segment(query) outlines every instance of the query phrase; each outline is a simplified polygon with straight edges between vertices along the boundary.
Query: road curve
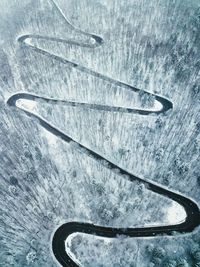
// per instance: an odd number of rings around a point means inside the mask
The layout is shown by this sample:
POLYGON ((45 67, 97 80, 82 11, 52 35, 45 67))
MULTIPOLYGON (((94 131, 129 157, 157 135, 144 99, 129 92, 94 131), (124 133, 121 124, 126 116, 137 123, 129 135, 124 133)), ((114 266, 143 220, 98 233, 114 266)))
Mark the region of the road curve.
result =
MULTIPOLYGON (((132 174, 115 164, 110 160, 79 143, 70 136, 64 133, 40 116, 25 109, 21 108, 29 117, 37 118, 40 125, 53 134, 66 142, 73 142, 78 143, 79 147, 83 148, 87 155, 98 161, 106 163, 107 168, 114 170, 118 169, 119 174, 126 175, 130 181, 138 181, 144 185, 149 190, 159 194, 176 202, 184 208, 186 213, 186 217, 185 221, 178 224, 152 227, 134 228, 116 228, 104 227, 88 223, 74 222, 70 222, 62 225, 54 232, 52 243, 52 249, 56 259, 64 267, 70 266, 71 267, 78 266, 67 253, 65 247, 65 241, 68 236, 76 232, 90 234, 103 237, 112 238, 116 237, 121 234, 130 237, 142 237, 162 235, 171 235, 175 232, 180 233, 188 233, 193 231, 200 223, 200 212, 197 204, 192 200, 182 195, 167 189, 152 182, 144 180, 132 174)), ((104 75, 79 64, 58 56, 40 48, 30 44, 30 39, 40 39, 66 43, 72 45, 90 48, 94 48, 99 46, 103 43, 103 39, 96 35, 87 33, 77 29, 66 20, 67 25, 73 30, 92 39, 94 43, 83 43, 72 40, 62 39, 51 37, 31 34, 20 36, 18 39, 19 45, 24 46, 36 52, 67 65, 69 67, 75 68, 79 71, 89 74, 103 80, 122 88, 136 92, 142 91, 133 86, 104 75)), ((65 100, 53 99, 24 92, 20 92, 13 95, 6 101, 9 106, 18 108, 17 103, 18 100, 30 100, 35 101, 39 99, 49 103, 60 103, 72 106, 81 106, 92 109, 103 110, 110 112, 126 112, 146 116, 156 116, 159 114, 164 113, 173 108, 173 104, 168 99, 142 90, 149 95, 153 95, 156 101, 160 103, 162 107, 160 110, 137 109, 131 108, 125 108, 76 102, 74 102, 65 100)), ((52 1, 53 5, 62 13, 58 6, 52 1)))

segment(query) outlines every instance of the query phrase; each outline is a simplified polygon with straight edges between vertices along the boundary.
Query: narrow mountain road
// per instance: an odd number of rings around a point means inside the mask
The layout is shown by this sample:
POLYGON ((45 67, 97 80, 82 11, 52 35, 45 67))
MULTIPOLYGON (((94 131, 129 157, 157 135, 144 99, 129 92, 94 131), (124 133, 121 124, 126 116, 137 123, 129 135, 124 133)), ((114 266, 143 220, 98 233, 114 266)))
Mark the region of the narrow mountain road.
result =
MULTIPOLYGON (((158 114, 164 113, 173 108, 173 104, 165 98, 157 95, 146 92, 149 96, 154 96, 155 101, 159 102, 162 107, 158 110, 138 109, 130 108, 126 108, 75 102, 65 100, 53 99, 32 94, 25 92, 20 92, 11 96, 7 101, 8 106, 19 108, 29 116, 36 118, 40 125, 53 134, 66 142, 70 142, 72 141, 79 144, 79 147, 84 148, 87 155, 100 162, 103 161, 107 163, 107 167, 111 170, 118 169, 119 174, 126 175, 128 176, 130 181, 138 181, 143 184, 149 190, 161 195, 178 203, 185 209, 186 215, 185 221, 178 224, 152 227, 134 228, 116 228, 104 227, 87 223, 75 222, 70 222, 62 225, 55 231, 52 242, 52 247, 55 257, 60 264, 64 267, 70 266, 71 267, 78 266, 74 261, 67 253, 65 247, 65 242, 69 235, 78 232, 109 238, 114 238, 121 234, 129 237, 142 237, 162 235, 172 235, 175 231, 180 234, 192 232, 200 223, 200 212, 196 203, 192 200, 182 195, 167 189, 154 183, 138 177, 130 173, 113 163, 111 159, 108 159, 76 141, 70 136, 66 134, 40 116, 26 109, 17 106, 17 100, 26 100, 37 101, 39 98, 48 103, 61 103, 70 106, 81 106, 87 108, 112 112, 125 112, 137 114, 141 116, 158 116, 158 114)), ((48 57, 48 58, 56 60, 72 68, 76 68, 77 70, 91 75, 115 85, 115 86, 136 92, 144 91, 136 88, 126 83, 116 80, 90 69, 75 62, 72 62, 31 44, 31 40, 35 39, 40 40, 60 42, 72 45, 90 48, 94 48, 99 46, 103 43, 103 39, 96 35, 87 33, 77 29, 66 20, 67 26, 76 32, 88 37, 94 41, 91 44, 83 43, 71 40, 72 39, 67 40, 45 36, 30 34, 19 37, 18 40, 20 46, 25 46, 34 52, 48 57)), ((59 7, 52 1, 55 7, 60 11, 59 7)))

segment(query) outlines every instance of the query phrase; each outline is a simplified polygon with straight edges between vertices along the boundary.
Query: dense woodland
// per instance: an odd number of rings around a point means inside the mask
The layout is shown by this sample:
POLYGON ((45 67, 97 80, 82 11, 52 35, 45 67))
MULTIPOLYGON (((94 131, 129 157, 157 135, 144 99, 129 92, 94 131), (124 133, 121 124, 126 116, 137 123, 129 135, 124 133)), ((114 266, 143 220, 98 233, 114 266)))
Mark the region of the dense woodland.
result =
MULTIPOLYGON (((91 49, 45 40, 30 40, 31 44, 63 57, 113 78, 167 98, 173 102, 174 108, 163 115, 155 116, 143 116, 128 113, 100 111, 76 106, 72 107, 38 100, 34 103, 23 101, 18 105, 40 116, 57 127, 76 141, 95 151, 129 172, 145 180, 149 180, 189 197, 199 204, 200 200, 200 122, 199 118, 200 104, 200 8, 197 1, 181 0, 118 0, 114 1, 104 0, 57 0, 60 10, 56 9, 51 0, 1 0, 0 5, 0 153, 0 266, 5 267, 42 266, 46 267, 59 266, 52 253, 51 244, 53 232, 63 223, 73 221, 88 222, 103 226, 124 227, 141 227, 151 225, 177 224, 185 216, 182 208, 171 201, 150 191, 142 184, 136 181, 131 183, 127 177, 107 168, 105 162, 96 161, 88 156, 75 142, 66 143, 50 134, 39 125, 37 119, 30 118, 21 109, 7 106, 6 101, 12 94, 19 92, 27 92, 44 97, 129 108, 134 107, 151 109, 155 108, 155 98, 142 91, 135 93, 96 78, 37 53, 18 43, 17 38, 24 34, 38 34, 62 38, 68 38, 86 43, 91 41, 82 34, 78 34, 68 25, 66 18, 74 25, 84 31, 97 34, 103 38, 104 44, 96 49, 91 49)), ((122 235, 115 239, 98 238, 92 235, 76 234, 70 240, 66 240, 66 248, 81 266, 96 267, 196 267, 200 266, 200 241, 199 228, 192 233, 180 235, 176 233, 171 237, 163 236, 152 238, 128 238, 122 235)))

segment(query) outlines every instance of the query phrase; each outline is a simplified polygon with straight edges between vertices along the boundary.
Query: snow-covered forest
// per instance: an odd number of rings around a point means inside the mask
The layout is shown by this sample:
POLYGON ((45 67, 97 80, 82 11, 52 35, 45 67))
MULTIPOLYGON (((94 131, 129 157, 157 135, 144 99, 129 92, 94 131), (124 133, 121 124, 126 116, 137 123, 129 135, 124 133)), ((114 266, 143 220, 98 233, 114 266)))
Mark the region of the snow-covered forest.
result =
MULTIPOLYGON (((128 172, 146 181, 153 182, 189 198, 200 205, 200 23, 200 6, 197 0, 55 0, 0 0, 0 7, 0 186, 0 266, 5 267, 41 267, 53 267, 60 266, 52 251, 52 238, 56 229, 66 222, 84 222, 107 227, 116 227, 120 228, 158 226, 177 224, 184 220, 186 215, 183 207, 172 200, 149 190, 148 186, 138 181, 130 181, 128 176, 108 167, 106 162, 90 157, 80 144, 107 159, 128 172), (129 112, 130 108, 155 110, 159 107, 155 94, 168 99, 173 103, 173 108, 156 116, 144 116, 129 112), (23 110, 35 114, 71 137, 76 142, 66 142, 43 128, 36 117, 28 116, 23 110), (76 64, 111 78, 131 85, 142 90, 138 92, 131 91, 81 70, 76 64), (19 42, 19 36, 30 35, 26 43, 74 63, 73 66, 40 53, 19 42), (17 107, 8 106, 7 100, 19 91, 42 97, 34 100, 21 99, 17 101, 17 107), (85 33, 93 34, 102 38, 102 44, 92 49, 95 39, 85 33), (94 105, 118 107, 114 112, 96 109, 94 105), (61 101, 45 101, 41 98, 56 99, 61 101), (65 100, 73 102, 73 106, 64 104, 65 100), (76 103, 86 103, 94 106, 80 105, 76 103), (32 35, 51 38, 34 38, 32 35), (70 40, 71 44, 61 40, 70 40)), ((131 238, 121 234, 116 238, 101 238, 91 234, 74 233, 66 241, 66 249, 78 265, 87 267, 200 267, 200 235, 198 226, 192 233, 182 234, 174 232, 173 236, 160 236, 144 238, 131 238)))

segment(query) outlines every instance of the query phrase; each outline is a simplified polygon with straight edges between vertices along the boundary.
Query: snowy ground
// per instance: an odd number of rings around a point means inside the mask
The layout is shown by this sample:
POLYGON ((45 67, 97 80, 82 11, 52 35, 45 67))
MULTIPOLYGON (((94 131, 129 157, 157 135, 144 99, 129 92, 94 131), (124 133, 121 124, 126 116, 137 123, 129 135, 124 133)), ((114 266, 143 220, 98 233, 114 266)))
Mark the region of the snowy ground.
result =
MULTIPOLYGON (((86 42, 86 37, 73 31, 66 22, 65 17, 75 26, 87 32, 98 34, 104 39, 104 44, 94 50, 41 40, 29 40, 35 45, 113 78, 168 98, 174 103, 174 109, 166 116, 148 117, 122 113, 112 113, 54 104, 48 104, 41 102, 22 101, 18 106, 33 111, 88 147, 112 160, 119 165, 142 178, 156 182, 191 198, 200 204, 200 173, 199 169, 200 135, 199 106, 200 96, 200 9, 195 1, 167 0, 119 0, 115 1, 105 0, 57 0, 60 10, 56 9, 50 0, 2 0, 0 4, 0 106, 0 149, 1 153, 0 170, 1 182, 0 193, 0 266, 13 266, 17 267, 30 266, 58 266, 51 252, 51 239, 54 232, 62 223, 70 221, 90 222, 101 225, 122 227, 173 224, 184 219, 184 211, 173 202, 151 192, 137 183, 132 183, 107 169, 75 149, 73 144, 69 145, 51 135, 39 126, 36 120, 30 119, 21 111, 8 107, 5 103, 9 96, 17 92, 27 92, 46 97, 91 103, 108 104, 125 107, 140 107, 143 100, 147 106, 150 101, 144 101, 144 97, 121 89, 50 59, 20 46, 16 40, 18 36, 31 33, 66 38, 86 42)), ((79 234, 72 238, 70 249, 83 266, 137 266, 200 266, 200 241, 198 228, 193 234, 179 236, 142 239, 129 239, 121 237, 109 241, 79 234)))

